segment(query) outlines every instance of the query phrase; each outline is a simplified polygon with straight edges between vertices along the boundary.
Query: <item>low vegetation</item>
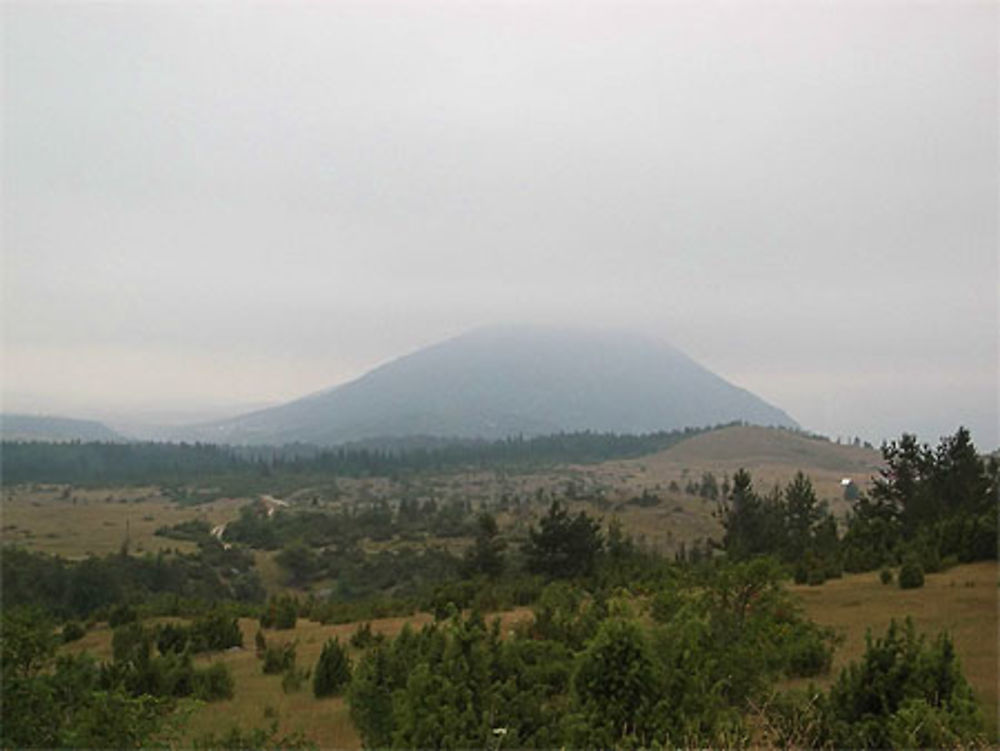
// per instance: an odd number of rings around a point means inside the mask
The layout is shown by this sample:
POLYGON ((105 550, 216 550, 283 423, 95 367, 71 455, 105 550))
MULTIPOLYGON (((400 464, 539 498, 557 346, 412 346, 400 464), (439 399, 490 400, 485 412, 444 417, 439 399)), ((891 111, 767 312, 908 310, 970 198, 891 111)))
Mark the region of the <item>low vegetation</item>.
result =
MULTIPOLYGON (((11 547, 3 551, 4 644, 18 670, 4 668, 4 717, 38 704, 62 719, 43 732, 28 719, 4 725, 4 746, 80 745, 85 741, 130 746, 167 738, 186 701, 258 703, 237 713, 254 721, 233 731, 198 720, 185 744, 306 744, 405 747, 502 745, 506 747, 805 745, 823 747, 977 743, 995 729, 995 712, 984 718, 957 658, 967 643, 933 631, 922 637, 911 622, 885 623, 846 664, 836 656, 847 635, 816 613, 808 594, 839 585, 845 572, 863 570, 877 590, 907 593, 958 561, 996 557, 997 463, 980 458, 963 430, 937 448, 915 447, 908 436, 883 448, 886 464, 870 494, 860 493, 843 523, 818 498, 805 473, 765 495, 757 494, 749 471, 721 478, 702 471, 696 497, 717 507, 720 541, 688 545, 665 557, 631 537, 617 518, 601 519, 580 507, 588 486, 572 485, 564 500, 538 492, 530 516, 455 500, 374 498, 331 508, 247 502, 223 527, 195 518, 157 527, 157 535, 195 546, 196 551, 133 555, 126 541, 117 553, 72 560, 11 547), (291 722, 267 698, 290 711, 335 712, 337 738, 291 722), (118 712, 127 727, 88 728, 74 708, 118 712), (257 565, 268 560, 282 579, 268 597, 257 565), (394 614, 414 619, 390 633, 372 624, 394 614), (505 627, 486 615, 517 608, 522 615, 505 627), (957 553, 962 534, 975 544, 957 553), (83 654, 100 643, 99 659, 83 654), (53 675, 71 687, 60 694, 53 675)), ((648 489, 622 504, 656 510, 660 497, 648 489)), ((973 663, 976 691, 982 693, 979 663, 973 663)))

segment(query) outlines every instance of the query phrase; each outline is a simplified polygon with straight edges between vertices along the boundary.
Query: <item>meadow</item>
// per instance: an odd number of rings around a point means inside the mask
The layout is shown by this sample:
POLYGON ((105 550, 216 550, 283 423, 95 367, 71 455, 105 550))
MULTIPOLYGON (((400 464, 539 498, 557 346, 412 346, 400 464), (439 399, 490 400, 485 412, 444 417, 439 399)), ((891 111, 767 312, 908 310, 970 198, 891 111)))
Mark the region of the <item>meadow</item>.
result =
POLYGON ((917 629, 930 637, 941 631, 947 631, 952 637, 966 677, 974 689, 992 738, 998 738, 998 587, 998 568, 996 562, 982 562, 957 566, 943 572, 926 575, 925 585, 918 589, 901 589, 894 584, 881 584, 878 572, 851 575, 828 581, 820 587, 792 586, 791 590, 799 596, 809 617, 820 624, 832 627, 845 638, 834 654, 833 668, 828 679, 817 683, 828 683, 849 662, 858 660, 864 652, 866 634, 883 635, 891 620, 912 617, 917 629))
MULTIPOLYGON (((863 656, 866 634, 883 635, 891 619, 912 616, 919 631, 930 637, 942 630, 950 632, 965 672, 985 717, 990 738, 997 738, 998 667, 997 618, 998 573, 996 563, 977 563, 957 566, 942 573, 928 575, 924 588, 907 590, 881 583, 877 573, 849 575, 817 587, 791 585, 790 590, 800 599, 807 615, 819 624, 833 627, 844 639, 836 650, 831 674, 810 681, 822 686, 829 685, 842 668, 863 656)), ((253 648, 258 621, 241 618, 244 648, 197 657, 196 663, 203 666, 220 660, 229 666, 235 680, 235 696, 230 700, 191 707, 178 743, 183 747, 207 732, 223 732, 233 725, 243 728, 266 727, 276 719, 280 735, 300 733, 322 748, 357 749, 362 744, 349 716, 349 708, 342 697, 315 699, 308 679, 297 690, 285 692, 281 675, 264 675, 253 648)), ((336 638, 346 644, 361 623, 325 625, 301 618, 294 630, 263 630, 269 644, 297 643, 297 666, 309 670, 314 666, 327 639, 336 638)), ((71 652, 88 651, 100 658, 110 659, 112 631, 104 624, 99 624, 82 639, 63 648, 71 652)), ((370 621, 372 632, 395 636, 406 622, 417 628, 433 620, 429 614, 420 613, 408 618, 387 618, 370 621)), ((505 634, 515 623, 528 621, 533 615, 527 608, 499 613, 505 634)), ((783 681, 781 688, 805 687, 810 680, 783 681)))

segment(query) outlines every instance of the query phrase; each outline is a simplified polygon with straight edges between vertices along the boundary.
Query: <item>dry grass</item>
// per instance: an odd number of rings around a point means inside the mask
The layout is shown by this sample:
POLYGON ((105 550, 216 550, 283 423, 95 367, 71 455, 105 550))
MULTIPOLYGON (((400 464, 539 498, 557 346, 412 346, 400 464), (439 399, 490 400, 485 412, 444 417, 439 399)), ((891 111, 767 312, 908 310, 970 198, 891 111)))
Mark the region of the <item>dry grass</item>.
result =
MULTIPOLYGON (((944 629, 951 633, 966 675, 981 703, 992 737, 996 737, 998 692, 997 599, 998 571, 994 562, 959 566, 940 574, 929 575, 923 589, 905 590, 880 584, 877 572, 846 576, 818 587, 796 586, 790 588, 801 600, 810 619, 835 628, 845 639, 837 650, 831 676, 819 682, 828 684, 841 668, 864 653, 866 631, 883 634, 891 618, 913 617, 919 631, 932 634, 944 629)), ((350 720, 348 708, 343 698, 314 699, 308 681, 298 692, 283 693, 280 676, 264 675, 252 649, 258 622, 241 618, 245 649, 198 658, 201 665, 220 660, 229 665, 237 685, 233 700, 202 705, 190 715, 183 740, 187 742, 207 732, 223 732, 235 724, 244 729, 267 726, 273 718, 278 720, 281 734, 301 732, 321 748, 360 748, 360 740, 350 720)), ((324 625, 302 619, 293 631, 264 631, 270 644, 297 640, 297 665, 307 668, 314 666, 325 641, 335 636, 346 643, 359 624, 324 625)), ((87 650, 102 659, 110 659, 111 630, 102 624, 65 649, 77 652, 87 650)), ((408 617, 372 620, 373 631, 394 637, 407 622, 418 628, 432 619, 427 613, 408 617)), ((520 609, 501 614, 504 634, 515 624, 531 617, 530 610, 520 609)), ((784 685, 804 685, 795 680, 784 685)))
POLYGON ((154 536, 156 528, 202 517, 213 525, 234 519, 246 499, 224 499, 193 507, 178 506, 150 488, 70 489, 66 498, 62 487, 44 487, 30 490, 19 488, 15 494, 5 492, 0 509, 0 543, 20 545, 28 549, 78 559, 90 554, 101 556, 117 552, 127 537, 133 554, 171 549, 193 552, 197 548, 193 543, 154 536))
POLYGON ((848 508, 842 497, 841 478, 851 477, 859 487, 865 488, 881 465, 881 454, 875 450, 814 440, 788 431, 748 426, 735 426, 695 436, 659 453, 638 459, 619 462, 608 462, 599 466, 602 474, 633 485, 666 487, 674 480, 683 488, 689 478, 698 481, 703 473, 710 471, 720 480, 725 473, 731 477, 741 467, 751 472, 757 492, 766 492, 776 484, 786 485, 800 469, 809 476, 820 499, 829 500, 833 512, 840 514, 848 508))
MULTIPOLYGON (((267 727, 277 718, 280 735, 300 733, 323 749, 360 749, 361 741, 349 717, 349 709, 343 697, 317 699, 313 696, 310 681, 306 681, 298 691, 286 693, 282 690, 282 675, 264 675, 254 652, 254 641, 258 626, 257 620, 242 618, 240 623, 245 648, 199 657, 195 662, 202 666, 217 662, 227 663, 235 682, 235 696, 230 700, 199 705, 188 717, 181 740, 182 746, 189 746, 192 740, 210 732, 223 733, 235 724, 245 731, 257 727, 267 727)), ((299 620, 295 630, 264 632, 269 644, 276 645, 293 641, 297 643, 297 666, 311 670, 317 662, 324 642, 336 636, 345 644, 360 624, 323 625, 309 620, 299 620)), ((63 648, 74 653, 88 651, 100 659, 110 659, 112 631, 102 623, 82 639, 63 648)), ((391 637, 396 636, 407 622, 417 629, 433 620, 430 615, 422 613, 411 616, 371 620, 372 631, 391 637)), ((515 624, 531 617, 531 610, 522 608, 498 614, 505 634, 515 624)))
POLYGON ((981 705, 992 737, 997 738, 998 693, 998 567, 993 561, 959 566, 942 573, 927 575, 925 586, 919 589, 901 590, 895 585, 882 585, 877 572, 846 576, 840 580, 830 580, 820 587, 795 586, 791 588, 801 598, 808 616, 818 623, 833 627, 846 638, 835 654, 833 670, 827 682, 851 661, 859 660, 865 650, 865 633, 870 628, 874 636, 884 635, 892 618, 912 617, 918 631, 932 635, 944 629, 951 634, 965 674, 972 686, 981 705))

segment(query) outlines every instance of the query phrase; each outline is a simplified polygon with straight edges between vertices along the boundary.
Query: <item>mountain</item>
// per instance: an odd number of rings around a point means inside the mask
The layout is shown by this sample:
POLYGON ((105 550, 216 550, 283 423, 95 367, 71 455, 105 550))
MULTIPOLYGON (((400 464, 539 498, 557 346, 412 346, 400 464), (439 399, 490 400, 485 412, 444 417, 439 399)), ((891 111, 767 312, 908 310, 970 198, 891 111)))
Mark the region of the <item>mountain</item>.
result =
POLYGON ((5 413, 0 416, 0 434, 4 440, 43 441, 122 441, 126 439, 98 421, 49 416, 39 416, 5 413))
POLYGON ((634 433, 741 421, 762 425, 797 427, 788 414, 716 375, 665 342, 632 333, 510 326, 479 329, 389 362, 348 383, 275 407, 185 430, 184 438, 222 443, 278 444, 298 441, 328 445, 367 439, 418 435, 495 439, 517 434, 530 435, 586 430, 634 433))

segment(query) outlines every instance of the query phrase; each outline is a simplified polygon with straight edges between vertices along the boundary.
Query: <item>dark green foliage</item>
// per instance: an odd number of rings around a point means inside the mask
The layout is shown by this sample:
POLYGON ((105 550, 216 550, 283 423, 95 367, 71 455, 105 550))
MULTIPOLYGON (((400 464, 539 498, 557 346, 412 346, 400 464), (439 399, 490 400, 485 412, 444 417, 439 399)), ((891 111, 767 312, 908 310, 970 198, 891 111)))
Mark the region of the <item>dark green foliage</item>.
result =
POLYGON ((477 530, 474 543, 466 555, 465 562, 467 572, 473 576, 480 574, 493 578, 500 576, 503 572, 505 563, 504 554, 506 543, 500 536, 495 518, 487 513, 482 513, 477 520, 477 530))
POLYGON ((235 599, 250 602, 257 601, 262 591, 250 554, 235 549, 224 550, 217 543, 194 554, 127 556, 117 554, 74 561, 16 548, 4 549, 0 577, 5 607, 36 605, 61 618, 72 617, 84 618, 105 613, 113 627, 136 618, 141 605, 157 599, 201 603, 235 599))
POLYGON ((132 621, 115 629, 112 636, 112 651, 115 662, 132 662, 138 664, 148 663, 150 658, 152 637, 150 633, 141 623, 132 621))
POLYGON ((583 432, 526 438, 518 437, 495 441, 425 440, 421 446, 402 441, 379 448, 358 446, 326 449, 300 444, 278 447, 228 447, 203 444, 65 442, 61 443, 4 441, 0 447, 4 460, 5 483, 13 485, 29 482, 66 483, 77 485, 151 485, 174 486, 174 497, 181 503, 200 503, 227 496, 242 496, 275 491, 275 487, 308 485, 316 477, 389 475, 401 473, 438 472, 475 467, 537 467, 560 463, 585 463, 617 458, 632 458, 659 451, 708 429, 690 429, 635 435, 583 432), (217 488, 211 493, 190 492, 193 486, 217 488))
POLYGON ((596 569, 597 559, 603 548, 603 541, 600 529, 600 523, 581 511, 573 518, 558 501, 554 501, 546 515, 542 517, 538 527, 529 530, 529 539, 524 548, 528 570, 552 578, 568 578, 592 575, 596 569))
POLYGON ((318 698, 339 695, 350 681, 351 675, 351 663, 346 651, 340 644, 338 638, 326 641, 313 673, 313 693, 318 698))
POLYGON ((264 653, 262 671, 266 674, 277 674, 282 673, 294 667, 296 658, 296 642, 294 641, 278 645, 268 645, 264 653))
POLYGON ((640 495, 631 498, 625 502, 629 505, 634 505, 643 508, 648 508, 656 506, 661 503, 660 497, 650 491, 645 487, 640 495))
POLYGON ((735 730, 747 702, 760 699, 771 681, 782 675, 814 675, 828 670, 834 640, 832 632, 818 627, 804 619, 789 595, 779 586, 780 568, 768 559, 756 559, 750 562, 707 570, 697 581, 699 586, 674 584, 664 588, 654 599, 652 614, 660 625, 653 631, 654 652, 661 670, 663 693, 657 714, 660 731, 674 745, 688 745, 699 738, 701 745, 721 733, 735 730))
POLYGON ((155 630, 155 642, 160 653, 189 651, 193 653, 222 650, 242 646, 242 635, 236 618, 223 612, 214 612, 197 619, 188 627, 172 623, 162 624, 155 630))
POLYGON ((319 569, 319 562, 314 552, 300 539, 285 546, 275 557, 275 561, 289 572, 289 585, 299 587, 311 581, 319 569))
POLYGON ((297 600, 290 595, 281 595, 269 599, 267 606, 260 617, 260 624, 262 628, 272 628, 282 630, 294 629, 297 621, 299 604, 297 600))
POLYGON ((228 732, 218 734, 211 732, 194 739, 193 748, 199 751, 212 751, 223 749, 230 751, 245 751, 250 748, 259 751, 306 751, 317 747, 300 733, 284 736, 278 735, 278 723, 275 719, 269 728, 257 728, 245 731, 234 724, 228 732))
POLYGON ((182 625, 171 623, 167 623, 161 625, 156 628, 155 637, 156 644, 158 651, 162 654, 166 654, 172 652, 179 653, 184 651, 188 648, 190 632, 188 628, 182 625))
POLYGON ((720 515, 725 531, 723 545, 729 558, 741 560, 758 555, 771 555, 790 565, 797 583, 821 584, 828 578, 841 575, 841 555, 836 522, 825 506, 816 497, 810 480, 800 471, 783 490, 777 488, 765 498, 754 491, 749 473, 741 469, 734 477, 730 496, 720 509, 720 515))
POLYGON ((624 607, 600 593, 589 593, 564 581, 549 584, 537 604, 535 620, 501 641, 497 623, 488 628, 476 614, 464 620, 458 613, 417 633, 406 627, 397 638, 375 645, 361 657, 348 688, 351 715, 366 747, 483 747, 500 742, 513 748, 727 745, 742 737, 741 716, 751 699, 760 699, 769 681, 781 675, 814 675, 829 668, 832 635, 804 620, 778 584, 780 569, 766 560, 708 569, 700 579, 674 582, 653 598, 657 625, 651 630, 629 617, 607 615, 624 607))
POLYGON ((193 652, 213 651, 224 650, 233 647, 242 647, 243 643, 242 634, 236 618, 224 613, 214 613, 195 620, 190 629, 190 644, 193 652))
POLYGON ((711 500, 716 500, 719 496, 719 487, 716 478, 712 472, 704 472, 699 484, 698 493, 701 497, 711 500))
POLYGON ((896 549, 902 538, 902 532, 897 511, 891 503, 862 495, 854 505, 848 519, 848 527, 843 540, 843 553, 845 569, 852 572, 869 571, 894 562, 896 549))
POLYGON ((190 696, 207 701, 231 698, 233 691, 233 680, 225 663, 216 663, 204 669, 194 668, 187 644, 181 651, 173 651, 171 641, 167 650, 156 656, 152 651, 153 632, 137 621, 119 627, 114 631, 112 639, 113 663, 100 665, 99 684, 104 690, 121 690, 133 696, 180 697, 190 696))
POLYGON ((961 672, 952 642, 947 635, 941 634, 929 645, 917 635, 912 621, 908 618, 902 626, 893 620, 884 638, 873 640, 869 633, 866 652, 860 663, 854 663, 842 672, 829 694, 829 735, 834 747, 874 748, 952 747, 974 741, 983 730, 982 721, 969 686, 961 672))
POLYGON ((393 691, 398 687, 389 646, 377 645, 362 656, 352 678, 348 695, 351 719, 358 730, 366 748, 383 748, 391 745, 393 726, 393 691))
POLYGON ((998 540, 997 496, 1000 467, 994 457, 985 462, 977 453, 967 430, 960 428, 955 435, 943 438, 936 449, 918 443, 915 435, 903 434, 901 440, 883 445, 882 452, 886 466, 875 480, 870 499, 861 497, 855 507, 845 539, 845 566, 852 571, 869 570, 910 555, 915 556, 926 572, 941 570, 942 560, 952 555, 963 561, 996 559, 998 540))
POLYGON ((162 526, 155 531, 155 535, 172 539, 189 541, 197 543, 201 543, 206 541, 211 538, 211 525, 206 521, 202 519, 192 519, 177 523, 171 526, 162 526))
POLYGON ((230 671, 225 663, 217 662, 202 670, 196 670, 193 677, 192 686, 192 697, 205 701, 212 701, 232 698, 234 691, 234 681, 230 671))
POLYGON ((637 623, 611 618, 604 622, 578 661, 573 683, 574 710, 582 716, 583 722, 575 727, 583 731, 575 733, 574 745, 607 748, 629 746, 648 747, 654 737, 656 719, 654 709, 661 692, 659 676, 645 635, 637 623))
POLYGON ((137 618, 135 610, 126 604, 117 604, 111 608, 108 617, 108 625, 112 628, 116 628, 124 624, 136 622, 137 618))
POLYGON ((721 519, 724 529, 723 545, 728 555, 735 559, 741 559, 767 552, 770 548, 767 532, 769 516, 762 500, 753 489, 752 478, 747 471, 741 469, 733 476, 733 486, 726 504, 721 508, 721 519))
POLYGON ((366 649, 382 642, 385 638, 383 634, 379 634, 373 633, 370 622, 365 622, 359 626, 350 638, 350 645, 357 649, 366 649))
POLYGON ((780 647, 786 662, 785 673, 792 677, 812 677, 828 673, 831 667, 833 652, 831 645, 833 639, 830 631, 818 628, 804 621, 783 625, 783 631, 788 634, 787 639, 780 647))
POLYGON ((579 650, 596 634, 601 622, 607 615, 606 605, 602 598, 589 597, 586 592, 565 582, 553 582, 544 589, 534 607, 534 619, 530 627, 530 634, 535 638, 562 643, 572 650, 579 650))
POLYGON ((77 621, 69 621, 64 624, 61 635, 62 643, 69 643, 81 639, 86 633, 85 628, 77 621))
POLYGON ((899 572, 898 580, 900 589, 908 589, 919 588, 924 585, 924 572, 919 562, 914 560, 909 560, 904 562, 899 572))
POLYGON ((89 656, 63 657, 53 661, 56 639, 52 625, 41 612, 17 608, 5 609, 0 627, 0 717, 0 745, 5 748, 137 748, 143 746, 159 728, 170 705, 165 701, 149 697, 133 698, 119 688, 108 690, 99 686, 99 670, 89 656))
POLYGON ((255 653, 258 659, 262 659, 267 649, 267 641, 261 629, 258 629, 255 635, 255 653))
POLYGON ((393 707, 394 720, 393 745, 414 748, 448 747, 453 748, 482 747, 490 736, 491 663, 499 646, 499 636, 495 633, 490 639, 481 618, 474 617, 464 621, 456 617, 439 637, 433 631, 422 644, 416 645, 417 658, 393 707))
POLYGON ((893 575, 892 571, 887 566, 881 569, 879 576, 880 580, 883 585, 888 585, 892 584, 893 580, 893 575))

